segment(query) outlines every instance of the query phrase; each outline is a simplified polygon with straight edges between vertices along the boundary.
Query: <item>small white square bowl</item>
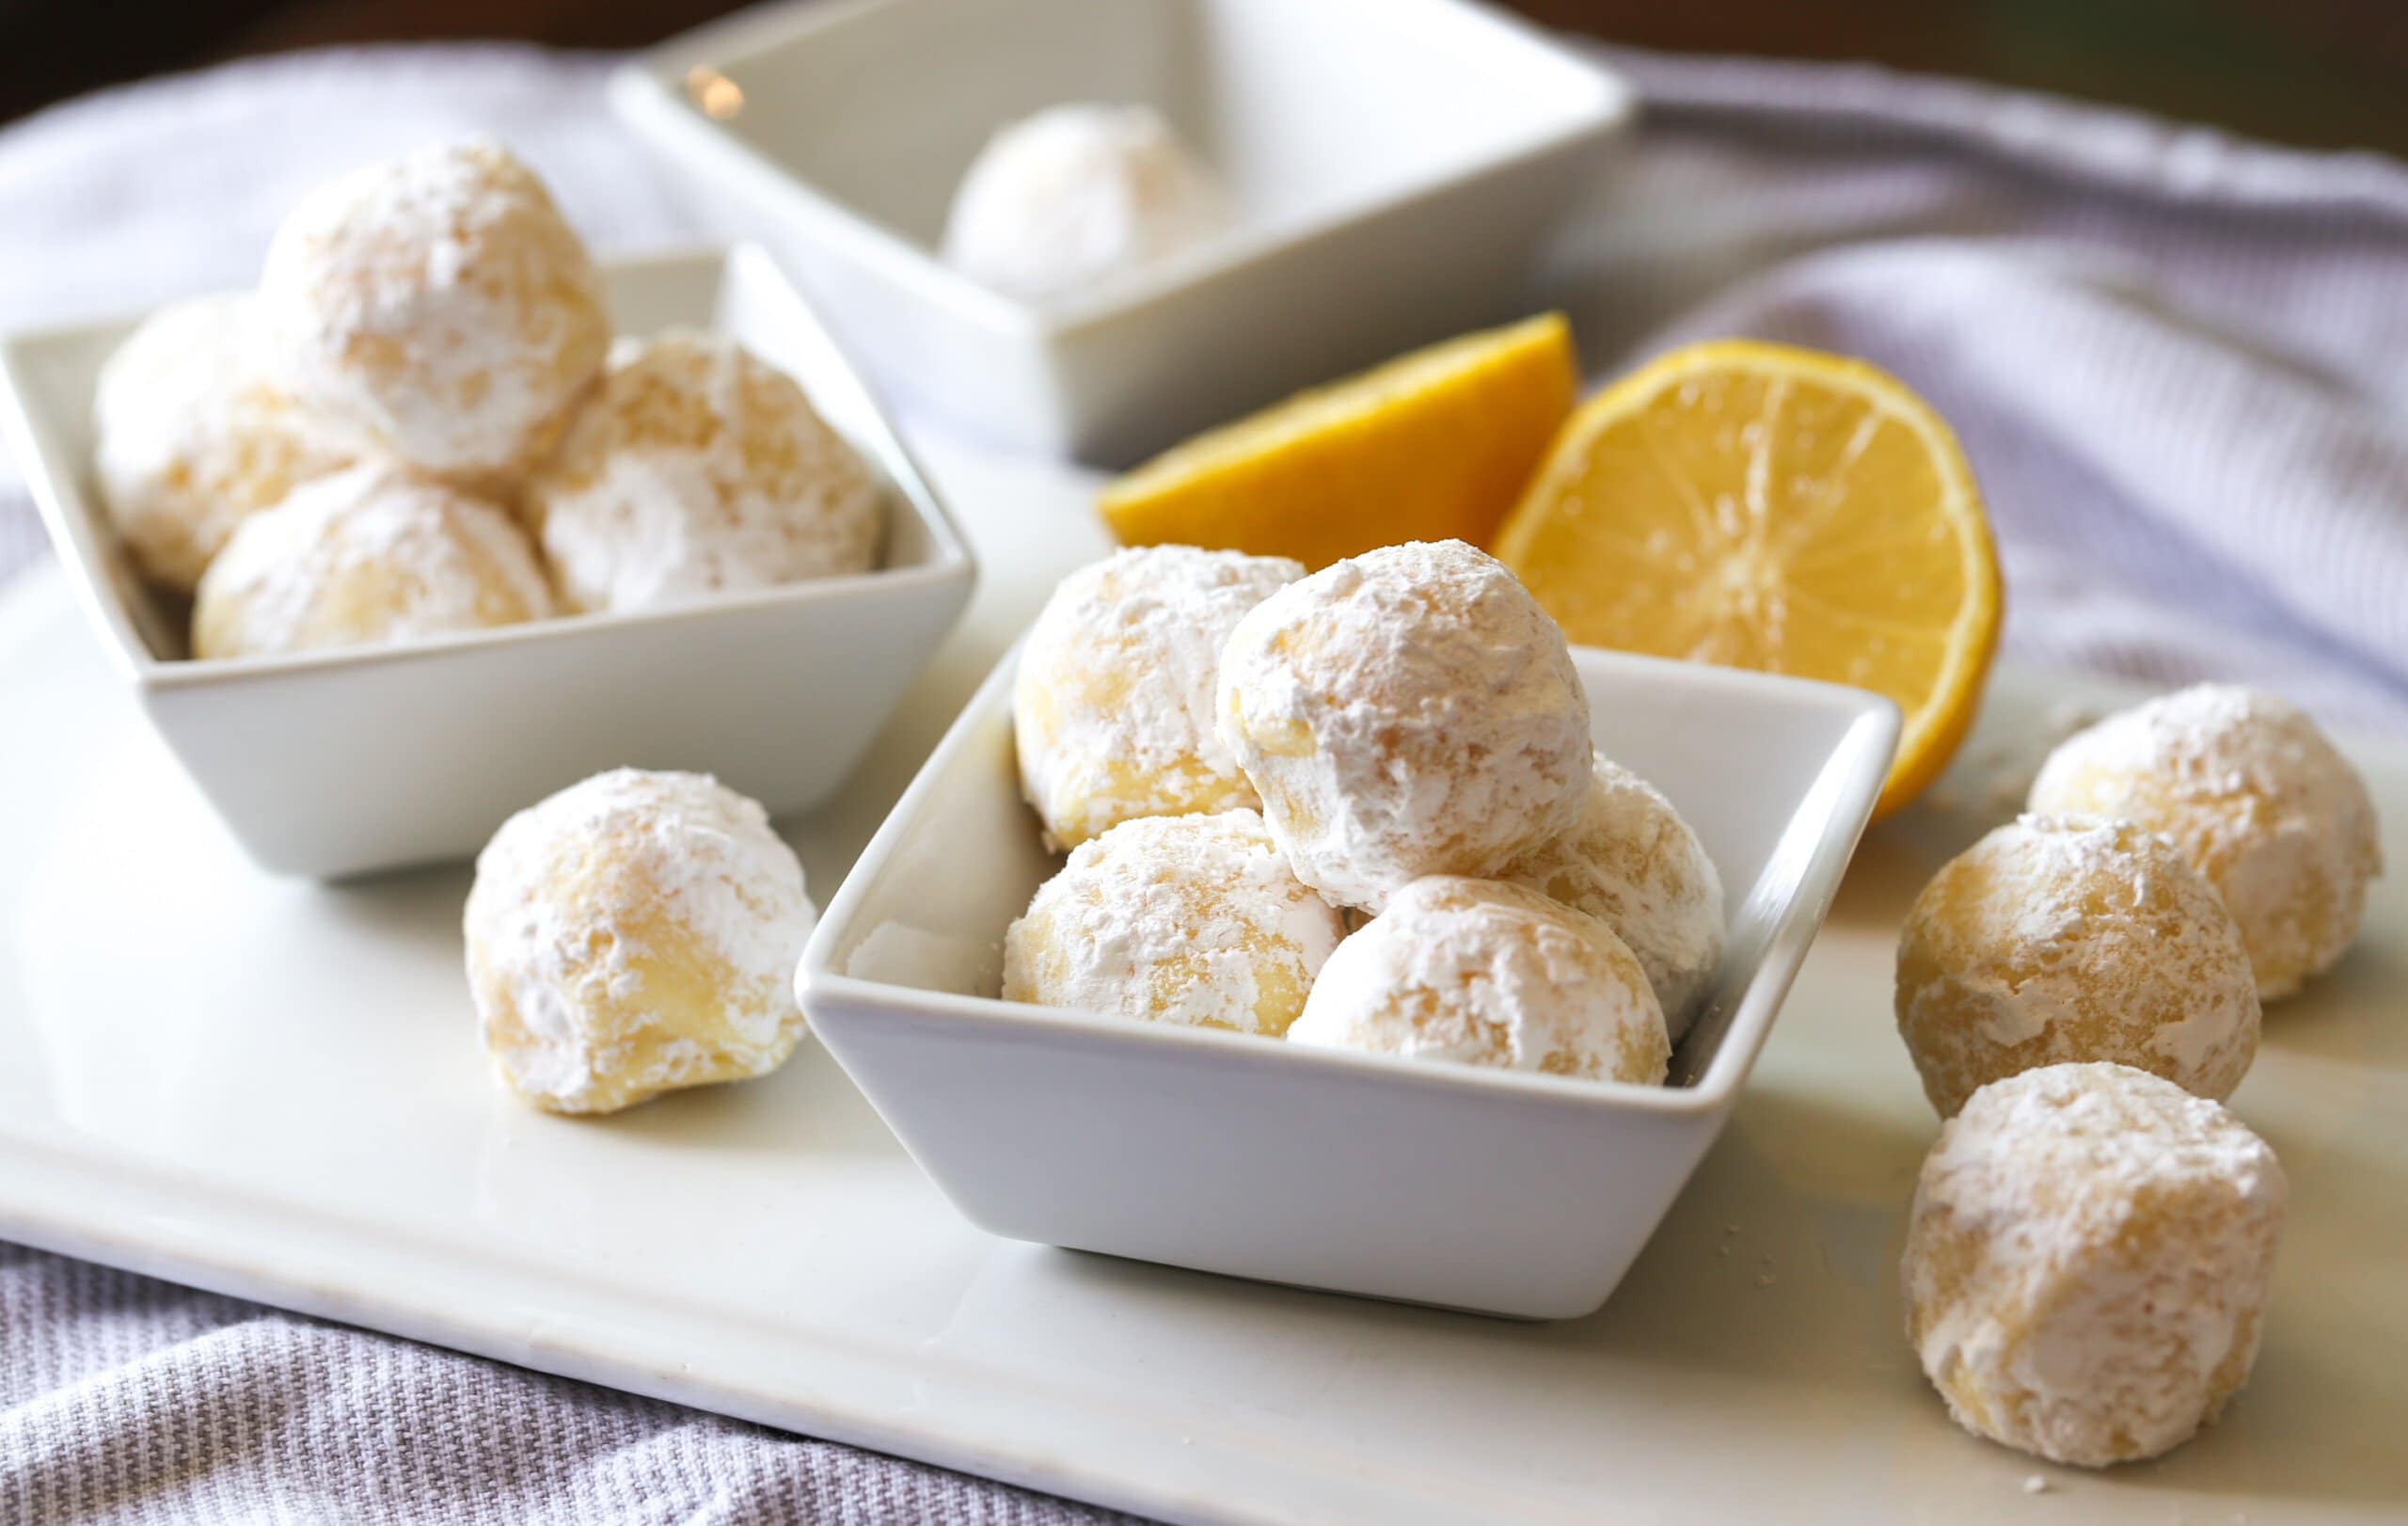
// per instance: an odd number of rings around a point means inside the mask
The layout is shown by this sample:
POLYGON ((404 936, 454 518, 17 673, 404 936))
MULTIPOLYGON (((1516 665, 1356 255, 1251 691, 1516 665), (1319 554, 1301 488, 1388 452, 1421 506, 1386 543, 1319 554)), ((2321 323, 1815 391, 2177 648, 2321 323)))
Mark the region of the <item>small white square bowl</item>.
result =
POLYGON ((1577 648, 1599 748, 1662 787, 1697 831, 1723 876, 1731 908, 1727 951, 1705 1008, 1673 1058, 1671 1085, 1645 1088, 1304 1048, 1260 1038, 1006 1003, 998 998, 1002 932, 1054 867, 1015 783, 1008 656, 938 748, 829 906, 800 961, 797 987, 816 1031, 942 1191, 971 1220, 996 1234, 1261 1280, 1526 1318, 1576 1317, 1605 1302, 1724 1123, 1829 905, 1877 796, 1898 736, 1898 712, 1886 699, 1842 687, 1577 648))
POLYGON ((247 852, 270 871, 330 878, 473 853, 510 813, 587 774, 620 765, 708 771, 779 814, 806 810, 836 789, 968 601, 976 572, 962 537, 862 383, 773 261, 755 246, 729 250, 606 264, 612 318, 624 334, 689 324, 724 331, 798 379, 822 416, 858 449, 887 486, 889 526, 881 567, 868 573, 741 594, 658 612, 576 616, 406 644, 269 658, 189 661, 182 612, 141 582, 106 523, 91 479, 91 403, 97 372, 131 321, 0 340, 0 428, 40 506, 59 556, 116 667, 165 739, 247 852))
POLYGON ((838 0, 772 8, 698 30, 620 70, 611 95, 623 119, 712 190, 743 229, 785 258, 890 391, 995 443, 1117 465, 1296 389, 1481 324, 1522 315, 1546 235, 1592 195, 1635 115, 1634 91, 1611 72, 1564 52, 1521 23, 1464 0, 838 0), (1077 100, 1151 104, 1231 188, 1239 225, 1227 235, 1078 303, 1035 306, 993 292, 951 270, 936 255, 954 189, 994 129, 1050 105, 1077 100))

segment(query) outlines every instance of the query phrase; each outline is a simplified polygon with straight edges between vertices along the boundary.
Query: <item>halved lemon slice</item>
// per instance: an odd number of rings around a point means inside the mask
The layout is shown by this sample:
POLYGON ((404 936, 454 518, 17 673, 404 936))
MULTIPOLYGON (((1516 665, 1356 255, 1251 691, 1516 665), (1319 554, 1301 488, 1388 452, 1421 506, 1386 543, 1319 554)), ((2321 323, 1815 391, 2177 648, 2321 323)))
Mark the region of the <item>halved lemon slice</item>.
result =
POLYGON ((1869 364, 1800 348, 1734 340, 1694 345, 1667 355, 1607 389, 1575 415, 1500 533, 1496 550, 1577 643, 1848 683, 1883 693, 1902 707, 1905 729, 1876 814, 1903 806, 1939 773, 1970 726, 1995 646, 2003 600, 1994 547, 1978 491, 1951 432, 1936 413, 1899 381, 1869 364))
POLYGON ((1577 374, 1568 327, 1560 314, 1548 314, 1503 328, 1476 332, 1429 347, 1200 435, 1109 485, 1098 504, 1111 531, 1125 545, 1174 542, 1293 557, 1315 568, 1373 548, 1405 541, 1458 538, 1485 546, 1542 460, 1576 397, 1577 374))

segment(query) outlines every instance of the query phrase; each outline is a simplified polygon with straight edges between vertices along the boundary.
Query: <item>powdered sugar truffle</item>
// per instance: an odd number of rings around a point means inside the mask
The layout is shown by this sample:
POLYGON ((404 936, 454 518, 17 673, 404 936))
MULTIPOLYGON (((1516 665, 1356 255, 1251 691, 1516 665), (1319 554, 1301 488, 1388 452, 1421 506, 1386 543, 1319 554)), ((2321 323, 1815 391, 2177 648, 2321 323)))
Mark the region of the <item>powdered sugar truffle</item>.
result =
POLYGON ((1275 1037, 1287 1031, 1342 931, 1338 914, 1294 878, 1257 812, 1239 810, 1215 814, 1138 819, 1116 826, 1073 850, 1065 867, 1038 888, 1025 914, 1008 928, 1005 942, 1004 996, 1008 1000, 1175 1024, 1209 1025, 1275 1037))
POLYGON ((1666 1076, 1671 1045, 1659 1005, 1637 959, 1605 923, 1534 891, 1500 882, 1440 876, 1416 881, 1400 890, 1374 920, 1350 936, 1325 964, 1301 1016, 1288 1033, 1291 1042, 1584 1078, 1659 1085, 1666 1076))
POLYGON ((1240 620, 1222 654, 1216 711, 1220 735, 1262 798, 1264 815, 1300 878, 1338 903, 1377 911, 1408 882, 1431 874, 1491 876, 1576 825, 1592 779, 1588 702, 1560 630, 1499 562, 1460 541, 1396 545, 1339 562, 1275 592, 1240 620))
POLYGON ((1605 921, 1639 959, 1661 1005, 1671 1038, 1677 1044, 1687 1030, 1722 954, 1723 891, 1718 871, 1693 830, 1663 794, 1638 775, 1598 754, 1579 821, 1572 831, 1509 865, 1497 878, 1534 889, 1605 921))
POLYGON ((566 604, 580 611, 625 611, 674 605, 729 590, 759 588, 865 570, 876 563, 884 523, 884 503, 877 481, 857 453, 821 419, 794 380, 722 335, 675 327, 646 341, 621 341, 597 397, 578 413, 556 456, 533 476, 525 498, 566 604))
POLYGON ((253 297, 229 294, 173 303, 147 318, 113 353, 99 374, 94 402, 95 466, 109 518, 144 576, 164 587, 189 594, 241 519, 281 500, 293 486, 344 466, 349 453, 273 384, 253 297))
POLYGON ((1944 1129, 1919 1174, 1902 1266, 1909 1340, 1955 1418, 1972 1432, 2057 1462, 2094 1467, 2157 1456, 2189 1439, 2246 1381, 2256 1356, 2288 1195, 2287 1179, 2271 1148, 2219 1105, 2130 1066, 2084 1062, 2040 1067, 1981 1088, 1944 1129))
POLYGON ((2353 940, 2382 859, 2375 808, 2363 779, 2305 713, 2276 696, 2229 685, 2198 685, 2127 709, 2068 739, 2052 753, 2030 791, 2034 811, 2090 813, 2130 819, 2169 839, 2216 889, 2239 924, 2262 1000, 2287 995, 2337 962, 2353 940))
POLYGON ((2228 1097, 2246 1073, 2258 1049, 2261 1010, 2240 931, 2214 891, 2165 840, 2130 823, 2078 817, 2027 816, 1993 831, 1943 867, 1918 896, 1906 919, 1897 956, 1895 1007, 1898 1025, 1934 1106, 1951 1117, 1980 1086, 2038 1066, 2075 1061, 2114 1061, 2142 1069, 2210 1099, 2228 1097))
POLYGON ((1269 594, 1304 575, 1302 564, 1286 559, 1169 545, 1125 549, 1064 578, 1031 628, 1019 659, 1013 694, 1015 741, 1023 793, 1040 817, 1049 847, 1069 849, 1126 819, 1255 808, 1260 801, 1213 726, 1214 689, 1221 647, 1239 619, 1269 594))
POLYGON ((376 644, 505 626, 551 614, 549 588, 522 531, 507 514, 482 501, 383 463, 364 463, 302 485, 275 506, 245 518, 200 580, 193 617, 193 651, 198 658, 225 658, 376 644))
POLYGON ((765 1075, 788 1059, 805 1027, 790 978, 815 918, 799 861, 770 828, 762 806, 705 775, 621 769, 592 777, 511 817, 480 855, 464 916, 467 973, 483 1042, 503 1082, 521 1098, 550 1112, 613 1112, 671 1089, 765 1075))
POLYGON ((999 129, 969 168, 952 204, 943 246, 946 262, 974 279, 1007 294, 1039 300, 1077 294, 1108 283, 1219 233, 1232 221, 1228 198, 1157 113, 1145 106, 1067 103, 999 129))
POLYGON ((295 399, 345 432, 355 448, 389 453, 421 470, 483 487, 498 486, 547 451, 603 363, 610 334, 599 279, 586 249, 533 173, 498 144, 472 141, 435 146, 353 171, 311 192, 289 214, 271 245, 259 290, 282 375, 295 399))

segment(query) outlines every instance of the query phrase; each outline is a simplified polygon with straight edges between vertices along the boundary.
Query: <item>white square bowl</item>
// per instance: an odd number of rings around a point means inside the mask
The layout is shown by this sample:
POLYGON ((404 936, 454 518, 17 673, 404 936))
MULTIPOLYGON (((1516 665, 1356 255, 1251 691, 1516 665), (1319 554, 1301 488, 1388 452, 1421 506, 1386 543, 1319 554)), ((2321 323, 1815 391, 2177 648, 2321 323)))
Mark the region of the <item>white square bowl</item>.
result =
POLYGON ((1633 91, 1612 72, 1562 51, 1519 22, 1459 0, 838 0, 773 8, 696 31, 622 69, 611 88, 621 117, 698 181, 793 267, 890 391, 995 443, 1117 465, 1294 389, 1483 323, 1519 316, 1546 234, 1592 195, 1635 114, 1633 91), (990 291, 948 268, 935 254, 955 187, 994 129, 1049 105, 1076 101, 1149 103, 1230 186, 1240 223, 1229 234, 1079 303, 1034 306, 990 291))
POLYGON ((621 765, 709 771, 779 815, 809 809, 840 785, 966 603, 976 573, 963 539, 863 384, 771 259, 755 247, 610 263, 604 268, 614 322, 626 334, 682 324, 720 329, 790 374, 883 480, 891 512, 879 568, 653 612, 575 616, 406 644, 279 657, 189 661, 182 612, 141 582, 107 525, 91 481, 91 399, 99 366, 134 325, 122 321, 0 341, 0 432, 24 471, 81 600, 119 672, 173 752, 250 855, 271 871, 330 878, 474 852, 510 813, 589 773, 621 765))
POLYGON ((797 986, 816 1031, 930 1177, 965 1216, 996 1234, 1250 1278, 1527 1318, 1576 1317, 1605 1302, 1722 1126, 1828 908, 1886 772, 1900 723, 1889 701, 1847 688, 1576 648, 1599 748, 1662 787, 1695 828, 1722 874, 1732 907, 1726 957, 1665 1088, 1643 1088, 1290 1046, 1275 1040, 1006 1003, 998 998, 1002 932, 1055 866, 1016 787, 1007 657, 947 735, 829 906, 801 959, 797 986))

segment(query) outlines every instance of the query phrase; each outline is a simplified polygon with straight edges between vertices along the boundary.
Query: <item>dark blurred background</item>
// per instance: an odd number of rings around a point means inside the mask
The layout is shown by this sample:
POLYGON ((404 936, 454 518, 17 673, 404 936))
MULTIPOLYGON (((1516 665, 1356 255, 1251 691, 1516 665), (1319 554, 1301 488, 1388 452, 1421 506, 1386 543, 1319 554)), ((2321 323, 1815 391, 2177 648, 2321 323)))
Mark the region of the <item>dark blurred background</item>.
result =
MULTIPOLYGON (((1863 60, 2129 104, 2283 142, 2322 148, 2372 148, 2408 158, 2408 0, 1720 0, 1696 5, 1653 0, 1508 0, 1513 8, 1551 25, 1656 49, 1863 60)), ((707 0, 185 0, 173 4, 54 0, 0 0, 0 121, 103 85, 251 54, 331 44, 454 39, 514 39, 571 47, 641 46, 737 7, 707 0)))

